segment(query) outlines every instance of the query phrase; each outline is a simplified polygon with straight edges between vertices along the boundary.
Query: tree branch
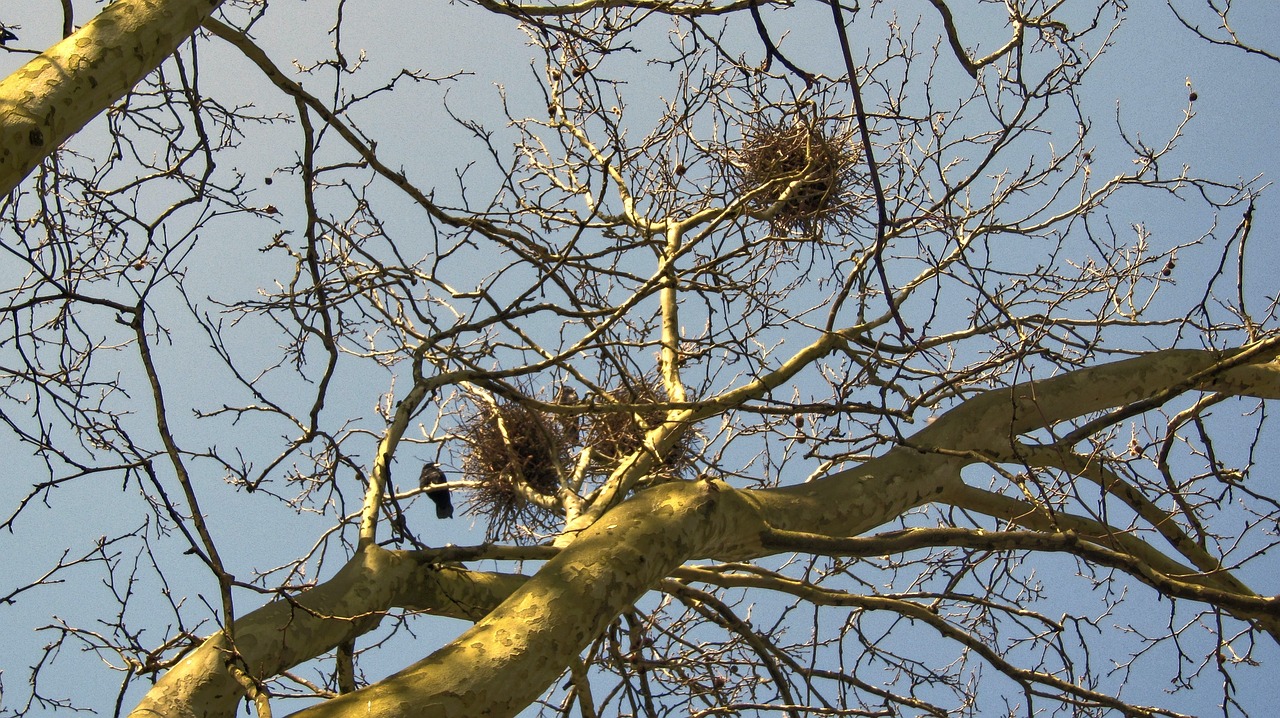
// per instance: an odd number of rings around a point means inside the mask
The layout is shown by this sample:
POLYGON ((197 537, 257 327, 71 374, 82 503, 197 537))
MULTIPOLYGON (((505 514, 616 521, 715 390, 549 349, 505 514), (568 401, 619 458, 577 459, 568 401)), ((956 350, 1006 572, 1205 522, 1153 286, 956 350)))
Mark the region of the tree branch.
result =
POLYGON ((0 81, 0 195, 10 192, 49 154, 166 60, 221 4, 223 0, 116 0, 81 28, 0 81))

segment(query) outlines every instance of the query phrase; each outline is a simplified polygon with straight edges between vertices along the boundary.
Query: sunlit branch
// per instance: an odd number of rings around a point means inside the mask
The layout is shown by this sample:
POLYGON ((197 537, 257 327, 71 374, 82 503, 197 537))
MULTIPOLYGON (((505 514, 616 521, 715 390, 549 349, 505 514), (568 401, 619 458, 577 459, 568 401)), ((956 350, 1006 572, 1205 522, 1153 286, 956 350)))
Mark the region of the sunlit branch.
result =
POLYGON ((223 0, 116 0, 79 29, 0 82, 0 142, 6 149, 0 156, 0 194, 8 194, 43 159, 160 65, 220 6, 223 0))

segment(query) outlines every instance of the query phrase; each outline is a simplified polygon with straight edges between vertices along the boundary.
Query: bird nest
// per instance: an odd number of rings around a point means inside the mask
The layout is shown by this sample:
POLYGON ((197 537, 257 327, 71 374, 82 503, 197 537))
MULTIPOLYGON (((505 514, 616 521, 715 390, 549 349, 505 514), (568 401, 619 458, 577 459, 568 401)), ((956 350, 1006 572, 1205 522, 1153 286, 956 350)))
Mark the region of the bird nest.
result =
MULTIPOLYGON (((579 446, 591 448, 590 476, 599 483, 629 456, 643 449, 646 432, 666 419, 665 394, 657 383, 641 381, 609 391, 610 402, 633 408, 591 413, 582 418, 550 414, 512 401, 478 402, 464 419, 457 433, 467 445, 461 468, 465 479, 475 482, 470 503, 470 512, 488 517, 488 539, 524 542, 554 530, 560 521, 559 496, 563 480, 574 470, 573 450, 579 446)), ((653 481, 683 477, 693 464, 696 436, 689 430, 666 452, 650 475, 653 481)), ((557 403, 578 403, 568 398, 557 403)))
POLYGON ((557 522, 557 515, 548 507, 559 490, 563 473, 569 459, 568 443, 560 424, 546 414, 513 402, 500 402, 493 404, 480 404, 464 421, 458 432, 469 446, 462 465, 463 476, 476 483, 471 502, 471 512, 489 516, 489 540, 509 539, 517 541, 530 538, 533 532, 551 530, 557 522))
MULTIPOLYGON (((612 471, 628 456, 642 450, 646 433, 666 419, 666 409, 658 406, 666 401, 665 391, 655 382, 645 380, 621 386, 609 392, 610 399, 622 405, 655 405, 653 409, 642 408, 632 411, 610 411, 591 415, 587 421, 585 444, 593 451, 593 464, 599 472, 606 474, 612 471)), ((682 477, 693 464, 696 437, 692 431, 686 431, 665 454, 654 471, 654 478, 672 479, 682 477)))
POLYGON ((729 164, 736 191, 741 194, 752 194, 749 204, 755 210, 765 214, 775 235, 817 234, 826 226, 853 213, 855 177, 862 151, 861 144, 854 141, 852 130, 835 128, 820 120, 793 116, 779 121, 762 119, 745 128, 740 146, 730 152, 729 164))

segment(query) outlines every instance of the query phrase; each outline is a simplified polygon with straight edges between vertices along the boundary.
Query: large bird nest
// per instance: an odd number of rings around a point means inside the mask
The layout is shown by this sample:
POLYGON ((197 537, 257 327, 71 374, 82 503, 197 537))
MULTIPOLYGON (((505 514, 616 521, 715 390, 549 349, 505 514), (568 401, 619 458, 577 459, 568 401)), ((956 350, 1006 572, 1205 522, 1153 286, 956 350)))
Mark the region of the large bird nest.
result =
MULTIPOLYGON (((628 383, 609 392, 610 400, 623 405, 640 405, 631 411, 608 411, 588 416, 584 443, 593 451, 593 465, 602 473, 607 474, 617 467, 626 457, 643 449, 645 433, 666 419, 666 410, 659 405, 666 401, 665 391, 655 382, 645 381, 628 383), (651 410, 644 405, 656 405, 651 410)), ((682 477, 692 467, 696 437, 692 431, 686 431, 661 459, 654 472, 654 478, 669 479, 682 477)))
POLYGON ((476 483, 471 503, 471 512, 488 516, 488 538, 521 541, 534 539, 533 532, 552 530, 558 521, 557 516, 551 508, 569 459, 568 443, 560 423, 543 413, 514 402, 481 403, 463 422, 458 434, 469 444, 462 466, 464 477, 476 483))
MULTIPOLYGON (((665 394, 655 382, 632 382, 608 392, 612 410, 597 411, 582 419, 546 413, 513 401, 478 401, 457 431, 468 447, 462 462, 463 477, 475 483, 469 511, 488 517, 488 540, 537 541, 537 534, 551 532, 560 524, 559 495, 563 480, 574 470, 573 451, 577 446, 589 447, 591 454, 589 473, 600 482, 628 456, 643 449, 646 432, 666 419, 665 394)), ((686 432, 657 464, 650 477, 655 480, 679 478, 693 465, 695 437, 692 431, 686 432)))
POLYGON ((740 194, 754 193, 749 205, 757 211, 768 212, 772 231, 777 235, 802 234, 807 236, 820 233, 824 227, 853 213, 856 205, 855 198, 856 174, 862 151, 861 144, 854 141, 852 130, 835 127, 824 121, 794 115, 779 121, 760 119, 744 129, 741 145, 730 152, 729 165, 735 190, 740 194))

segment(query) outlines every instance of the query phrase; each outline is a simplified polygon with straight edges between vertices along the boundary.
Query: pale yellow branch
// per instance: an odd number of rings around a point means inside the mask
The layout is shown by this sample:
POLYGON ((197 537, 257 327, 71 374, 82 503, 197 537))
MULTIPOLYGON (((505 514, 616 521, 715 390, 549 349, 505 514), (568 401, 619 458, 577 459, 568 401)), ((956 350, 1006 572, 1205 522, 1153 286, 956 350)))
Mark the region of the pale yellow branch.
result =
POLYGON ((63 39, 0 82, 0 194, 6 194, 16 187, 46 156, 134 87, 144 76, 153 71, 198 29, 223 0, 115 0, 75 33, 63 39))

